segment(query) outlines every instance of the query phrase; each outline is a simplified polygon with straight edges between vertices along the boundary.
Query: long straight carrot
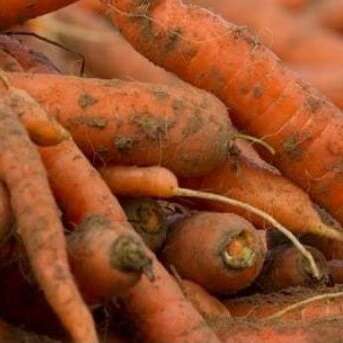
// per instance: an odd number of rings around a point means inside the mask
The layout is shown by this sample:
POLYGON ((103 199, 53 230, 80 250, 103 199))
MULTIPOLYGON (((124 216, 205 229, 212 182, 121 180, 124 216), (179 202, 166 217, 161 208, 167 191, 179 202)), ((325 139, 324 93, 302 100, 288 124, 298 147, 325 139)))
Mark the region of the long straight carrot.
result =
POLYGON ((211 91, 232 109, 232 118, 239 128, 243 128, 254 136, 262 137, 277 151, 272 159, 282 172, 309 192, 313 199, 324 207, 343 223, 343 173, 340 167, 343 150, 343 141, 340 134, 343 126, 343 118, 339 109, 330 103, 315 90, 300 80, 280 62, 278 58, 266 48, 244 28, 231 24, 203 9, 184 5, 180 0, 172 0, 156 2, 147 1, 146 6, 140 6, 134 1, 111 0, 107 5, 112 11, 112 18, 125 37, 141 52, 151 60, 199 87, 211 91), (218 59, 224 63, 217 64, 218 59))
POLYGON ((20 24, 27 20, 46 13, 54 11, 60 8, 69 5, 76 0, 45 0, 37 1, 33 2, 29 0, 13 0, 9 1, 5 0, 0 0, 0 29, 5 29, 17 24, 20 24))
POLYGON ((13 109, 2 102, 0 106, 0 129, 1 133, 0 154, 0 174, 10 193, 12 206, 18 227, 17 232, 22 239, 35 275, 44 292, 47 299, 73 338, 75 342, 97 342, 94 324, 90 314, 81 297, 70 272, 67 260, 65 240, 62 227, 55 202, 51 194, 44 169, 37 152, 17 118, 17 114, 13 109))

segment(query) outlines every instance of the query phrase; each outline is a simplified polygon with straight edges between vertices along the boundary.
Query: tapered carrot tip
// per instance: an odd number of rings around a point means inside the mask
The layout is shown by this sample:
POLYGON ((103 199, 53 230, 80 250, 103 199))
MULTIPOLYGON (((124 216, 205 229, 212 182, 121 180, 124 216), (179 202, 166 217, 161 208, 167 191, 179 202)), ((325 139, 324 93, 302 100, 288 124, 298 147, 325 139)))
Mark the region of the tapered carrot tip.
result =
POLYGON ((136 272, 142 271, 152 282, 154 279, 154 275, 152 267, 152 259, 145 254, 145 249, 143 245, 137 240, 131 236, 121 236, 113 245, 111 255, 111 262, 112 266, 121 270, 129 272, 138 271, 136 272))
POLYGON ((224 247, 222 254, 222 258, 224 263, 231 268, 239 269, 246 268, 253 266, 255 262, 256 257, 256 253, 254 251, 252 247, 252 243, 253 237, 249 232, 243 231, 236 236, 232 238, 230 242, 224 247))
POLYGON ((166 240, 167 234, 167 228, 165 216, 162 208, 158 202, 154 200, 146 198, 141 198, 137 199, 127 199, 121 202, 121 203, 129 221, 134 228, 140 235, 148 247, 154 251, 158 251, 166 240))

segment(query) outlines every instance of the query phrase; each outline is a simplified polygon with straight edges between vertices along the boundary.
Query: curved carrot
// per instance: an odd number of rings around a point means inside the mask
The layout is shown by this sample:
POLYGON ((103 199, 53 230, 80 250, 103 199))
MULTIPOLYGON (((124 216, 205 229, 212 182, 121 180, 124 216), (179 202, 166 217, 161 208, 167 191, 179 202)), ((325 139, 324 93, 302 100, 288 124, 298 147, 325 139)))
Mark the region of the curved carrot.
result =
POLYGON ((70 272, 67 259, 65 241, 62 227, 55 202, 50 191, 45 172, 39 156, 23 128, 16 118, 17 114, 14 109, 3 102, 0 105, 0 129, 2 138, 0 145, 0 175, 9 190, 12 206, 18 227, 17 231, 24 243, 33 271, 49 302, 73 338, 75 342, 97 342, 96 334, 93 320, 81 297, 70 272))
POLYGON ((258 275, 262 268, 265 253, 261 241, 254 228, 249 222, 233 214, 223 214, 202 212, 191 216, 175 223, 169 234, 162 253, 162 259, 166 265, 175 267, 180 276, 196 282, 212 292, 223 294, 234 293, 250 285, 258 275))
POLYGON ((283 245, 275 248, 269 252, 263 269, 256 283, 263 292, 267 292, 276 291, 287 288, 300 286, 309 287, 316 287, 327 284, 329 280, 329 269, 327 261, 320 251, 311 247, 306 247, 312 254, 316 261, 321 273, 321 278, 318 280, 314 280, 309 269, 308 263, 299 252, 292 246, 283 245))
POLYGON ((225 106, 209 94, 189 87, 161 86, 116 80, 106 81, 54 75, 12 73, 6 75, 14 86, 24 89, 39 102, 48 113, 56 117, 64 127, 68 129, 76 142, 87 156, 102 162, 113 161, 119 164, 148 165, 160 164, 169 168, 179 175, 202 175, 206 174, 225 160, 230 129, 225 106), (70 89, 66 94, 65 88, 70 89))
POLYGON ((76 0, 41 0, 33 3, 28 0, 13 0, 9 1, 5 0, 0 0, 0 29, 5 29, 15 25, 23 22, 27 20, 43 14, 54 11, 60 8, 69 5, 76 0))
POLYGON ((309 192, 313 199, 327 209, 339 220, 343 223, 343 178, 340 166, 343 146, 340 134, 343 123, 341 112, 312 88, 300 81, 295 75, 282 65, 278 59, 245 29, 226 22, 219 17, 203 9, 184 5, 178 0, 161 1, 157 3, 147 2, 151 6, 139 7, 135 1, 112 0, 108 7, 112 9, 112 18, 125 36, 138 50, 155 62, 197 86, 213 92, 231 108, 233 121, 252 135, 265 139, 276 151, 273 161, 282 172, 309 192), (218 66, 218 56, 225 63, 218 66), (146 33, 146 39, 141 38, 146 33))

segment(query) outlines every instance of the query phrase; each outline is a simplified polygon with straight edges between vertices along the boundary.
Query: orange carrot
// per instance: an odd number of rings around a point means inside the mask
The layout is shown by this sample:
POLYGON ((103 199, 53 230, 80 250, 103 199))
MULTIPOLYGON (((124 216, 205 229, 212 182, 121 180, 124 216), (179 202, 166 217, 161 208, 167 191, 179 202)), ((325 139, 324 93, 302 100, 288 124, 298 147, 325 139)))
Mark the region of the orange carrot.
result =
POLYGON ((9 1, 5 0, 0 0, 0 29, 5 29, 17 24, 19 24, 27 20, 46 13, 54 11, 60 8, 69 5, 76 0, 43 0, 33 3, 28 0, 13 0, 9 1))
POLYGON ((142 238, 145 243, 151 250, 156 252, 161 248, 165 241, 167 236, 167 227, 166 216, 161 206, 158 202, 148 198, 141 198, 137 199, 124 199, 120 202, 125 212, 129 222, 136 231, 142 238))
MULTIPOLYGON (((251 296, 229 299, 225 300, 224 303, 226 305, 233 317, 241 318, 245 318, 253 320, 267 319, 272 316, 296 304, 301 303, 305 300, 328 294, 334 295, 342 291, 342 287, 326 288, 325 287, 315 290, 307 288, 298 287, 287 290, 287 292, 278 292, 266 294, 255 294, 251 296)), ((323 298, 297 307, 290 311, 286 312, 279 318, 285 321, 303 321, 308 322, 326 318, 332 318, 341 316, 342 311, 343 297, 337 297, 329 299, 324 296, 323 298)))
POLYGON ((227 20, 239 25, 245 25, 256 33, 265 44, 284 60, 294 64, 319 66, 336 65, 342 67, 343 63, 343 44, 338 36, 323 29, 309 20, 304 20, 300 17, 295 16, 269 0, 245 0, 230 2, 223 0, 188 0, 187 3, 203 6, 222 16, 227 20))
POLYGON ((275 248, 270 251, 261 274, 256 282, 259 288, 264 292, 269 292, 291 287, 303 286, 310 287, 316 287, 320 285, 327 284, 329 280, 329 268, 326 260, 322 253, 316 249, 311 247, 307 247, 316 261, 321 273, 321 279, 315 279, 313 278, 309 269, 308 263, 299 252, 298 250, 291 246, 284 245, 275 248))
POLYGON ((204 175, 224 161, 230 129, 225 106, 210 95, 192 88, 161 86, 115 80, 107 81, 52 75, 12 73, 6 75, 14 86, 24 89, 39 102, 48 113, 56 117, 71 133, 73 137, 84 153, 101 161, 115 161, 116 163, 146 165, 162 164, 181 175, 204 175), (65 95, 65 88, 70 89, 65 95))
POLYGON ((166 265, 175 267, 180 276, 196 282, 212 292, 224 294, 233 293, 249 286, 258 275, 262 268, 265 253, 261 241, 254 228, 249 222, 233 214, 223 214, 202 212, 175 223, 168 237, 162 255, 163 260, 166 265))
POLYGON ((2 139, 0 145, 0 174, 10 193, 12 206, 18 227, 17 232, 22 239, 26 249, 33 271, 49 302, 73 338, 75 342, 87 342, 92 343, 97 341, 93 320, 81 297, 70 272, 67 260, 65 240, 62 227, 55 202, 50 191, 45 172, 38 154, 23 128, 16 118, 17 114, 14 109, 3 102, 0 105, 0 128, 2 139))
POLYGON ((199 87, 213 92, 233 110, 232 117, 237 126, 258 137, 263 137, 276 151, 273 161, 282 172, 309 192, 312 198, 343 223, 342 203, 343 199, 343 172, 340 167, 343 146, 340 134, 343 123, 340 111, 312 88, 300 81, 295 75, 282 65, 278 59, 245 29, 226 22, 219 17, 203 9, 184 5, 178 0, 161 1, 150 6, 140 7, 133 1, 113 0, 108 5, 113 11, 113 19, 124 35, 139 51, 156 63, 175 73, 199 87), (226 63, 218 65, 218 58, 226 63))
POLYGON ((342 284, 343 282, 343 260, 332 260, 328 262, 329 269, 332 280, 335 284, 342 284))

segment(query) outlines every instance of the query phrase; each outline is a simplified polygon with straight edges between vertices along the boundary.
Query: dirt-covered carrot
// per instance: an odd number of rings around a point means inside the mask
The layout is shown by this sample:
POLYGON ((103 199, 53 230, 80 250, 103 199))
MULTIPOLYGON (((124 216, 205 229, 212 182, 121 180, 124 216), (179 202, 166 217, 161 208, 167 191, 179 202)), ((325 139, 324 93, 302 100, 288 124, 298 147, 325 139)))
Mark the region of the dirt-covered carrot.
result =
POLYGON ((226 306, 216 298, 208 293, 204 288, 197 284, 191 281, 187 280, 180 280, 181 287, 186 297, 193 305, 209 324, 217 320, 226 320, 231 317, 230 313, 226 306))
POLYGON ((343 284, 343 260, 330 260, 332 261, 328 261, 329 270, 332 281, 336 284, 343 284))
POLYGON ((325 95, 335 104, 341 109, 343 109, 343 72, 342 68, 308 68, 304 67, 302 68, 297 68, 296 70, 304 79, 308 81, 317 88, 325 95))
POLYGON ((134 199, 123 199, 121 203, 129 222, 132 226, 139 234, 148 247, 153 251, 157 251, 161 248, 165 241, 167 236, 167 226, 166 217, 162 207, 157 201, 149 198, 144 198, 134 199))
MULTIPOLYGON (((156 2, 148 1, 144 6, 140 6, 134 1, 112 0, 107 6, 112 9, 112 18, 125 36, 137 49, 153 61, 199 87, 213 92, 233 110, 232 117, 237 126, 258 137, 262 137, 277 151, 272 160, 282 172, 309 192, 312 198, 328 210, 343 223, 342 203, 343 199, 343 181, 341 165, 341 157, 343 153, 343 143, 340 134, 343 123, 341 111, 330 103, 315 90, 300 80, 280 62, 278 58, 244 28, 226 22, 221 18, 203 9, 184 5, 180 0, 173 0, 156 2), (218 65, 218 58, 226 63, 218 65)), ((311 49, 303 47, 309 51, 322 49, 311 49)))
POLYGON ((17 24, 20 24, 27 20, 46 13, 54 11, 60 8, 69 5, 76 0, 45 0, 37 1, 33 2, 29 0, 13 0, 9 1, 5 0, 0 0, 0 29, 5 29, 17 24))
POLYGON ((342 66, 343 50, 343 44, 338 36, 327 31, 315 24, 289 13, 281 7, 272 3, 270 0, 246 0, 230 2, 223 0, 190 0, 186 3, 203 6, 222 16, 227 20, 236 24, 245 25, 256 33, 265 44, 284 60, 294 64, 305 65, 315 65, 319 66, 328 65, 333 65, 342 66))
MULTIPOLYGON (((115 78, 160 84, 177 84, 182 82, 177 77, 156 66, 133 49, 127 41, 122 37, 118 31, 115 31, 110 22, 104 17, 83 9, 83 0, 55 14, 37 19, 36 26, 39 26, 39 33, 57 36, 61 44, 83 55, 86 61, 86 69, 91 75, 102 78, 115 78), (96 52, 101 51, 101 56, 96 52), (124 57, 126 62, 122 63, 124 57)), ((100 1, 96 0, 95 2, 101 5, 100 1)))
POLYGON ((56 117, 71 133, 75 141, 86 154, 101 161, 113 161, 117 163, 139 165, 164 165, 179 175, 205 175, 225 160, 230 129, 225 106, 211 95, 193 88, 175 87, 146 84, 116 80, 107 81, 52 75, 12 73, 6 75, 14 86, 24 89, 39 102, 48 113, 56 117), (64 94, 67 87, 68 92, 64 94))
POLYGON ((308 322, 329 317, 340 317, 342 312, 343 297, 335 296, 343 291, 342 287, 335 287, 331 287, 315 289, 305 288, 299 287, 290 289, 285 292, 278 292, 266 294, 256 294, 249 296, 224 300, 224 304, 229 310, 233 317, 257 320, 263 319, 266 320, 286 309, 310 299, 318 299, 306 303, 301 306, 296 307, 291 310, 286 312, 278 318, 283 320, 296 321, 300 320, 308 322), (325 295, 333 296, 331 298, 325 295))
POLYGON ((317 287, 320 285, 327 284, 329 280, 329 268, 326 260, 322 253, 316 249, 311 247, 307 247, 316 261, 321 273, 321 279, 314 279, 309 268, 308 262, 294 247, 285 245, 274 248, 270 251, 268 255, 262 271, 256 282, 261 291, 266 292, 276 291, 287 288, 300 286, 309 287, 317 287))
MULTIPOLYGON (((29 48, 23 44, 13 37, 5 34, 0 34, 0 52, 6 53, 16 61, 16 64, 6 64, 1 67, 6 71, 18 71, 35 72, 46 73, 58 72, 58 70, 44 55, 29 48), (15 70, 14 68, 18 69, 17 63, 20 65, 21 70, 15 70)), ((10 63, 10 60, 7 62, 10 63)))
POLYGON ((223 294, 234 293, 250 285, 258 275, 262 268, 265 253, 261 241, 254 228, 249 222, 233 214, 208 213, 202 212, 191 216, 174 224, 168 236, 162 255, 163 260, 166 265, 175 267, 180 276, 196 282, 212 292, 223 294))
POLYGON ((97 342, 94 324, 90 314, 81 297, 70 272, 67 259, 65 239, 57 208, 51 193, 44 168, 37 152, 20 123, 15 110, 2 102, 0 106, 0 129, 1 133, 0 154, 0 174, 10 193, 11 203, 18 227, 17 232, 24 244, 34 273, 49 302, 73 338, 75 342, 97 342))

